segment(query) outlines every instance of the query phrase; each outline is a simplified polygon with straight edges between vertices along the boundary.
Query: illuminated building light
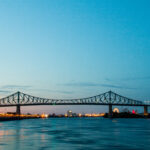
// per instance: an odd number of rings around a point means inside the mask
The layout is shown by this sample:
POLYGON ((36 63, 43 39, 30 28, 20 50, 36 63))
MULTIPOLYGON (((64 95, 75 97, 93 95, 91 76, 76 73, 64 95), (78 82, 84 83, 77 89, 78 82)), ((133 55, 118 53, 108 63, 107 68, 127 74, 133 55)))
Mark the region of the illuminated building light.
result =
POLYGON ((41 118, 48 118, 48 114, 43 114, 45 113, 41 114, 41 118))

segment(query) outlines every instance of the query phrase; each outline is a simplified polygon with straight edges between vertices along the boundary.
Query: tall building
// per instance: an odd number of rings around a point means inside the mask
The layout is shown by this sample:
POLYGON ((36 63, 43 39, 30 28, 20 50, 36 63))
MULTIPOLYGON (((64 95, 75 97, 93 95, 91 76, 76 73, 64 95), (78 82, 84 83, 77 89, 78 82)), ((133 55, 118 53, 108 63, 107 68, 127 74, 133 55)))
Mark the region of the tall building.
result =
POLYGON ((72 117, 72 111, 70 110, 67 111, 67 116, 70 117, 72 117))

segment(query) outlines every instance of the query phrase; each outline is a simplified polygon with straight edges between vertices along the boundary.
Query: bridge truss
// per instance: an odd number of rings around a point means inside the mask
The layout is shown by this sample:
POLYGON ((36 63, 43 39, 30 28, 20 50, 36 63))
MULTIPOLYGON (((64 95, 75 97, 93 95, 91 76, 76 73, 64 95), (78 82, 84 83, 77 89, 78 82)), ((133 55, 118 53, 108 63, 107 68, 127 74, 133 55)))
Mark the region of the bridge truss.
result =
POLYGON ((50 99, 37 97, 26 94, 21 92, 17 92, 4 98, 1 98, 0 101, 0 107, 16 106, 20 105, 18 106, 38 105, 114 105, 139 106, 143 106, 147 105, 145 103, 141 101, 135 100, 122 96, 111 91, 108 91, 108 92, 98 95, 86 98, 72 99, 50 99))

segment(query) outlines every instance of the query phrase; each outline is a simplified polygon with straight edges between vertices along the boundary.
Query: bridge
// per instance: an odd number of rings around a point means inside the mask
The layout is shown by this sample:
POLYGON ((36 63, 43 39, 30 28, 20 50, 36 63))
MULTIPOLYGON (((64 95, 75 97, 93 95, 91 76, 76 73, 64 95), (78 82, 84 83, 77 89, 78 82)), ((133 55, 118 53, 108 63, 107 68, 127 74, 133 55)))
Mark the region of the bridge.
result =
POLYGON ((107 92, 102 94, 90 97, 85 98, 71 99, 54 99, 42 98, 29 95, 18 91, 18 92, 15 93, 6 97, 0 99, 0 107, 7 107, 16 106, 16 112, 17 114, 21 114, 21 106, 41 105, 108 105, 108 109, 110 117, 112 114, 112 106, 116 105, 117 106, 143 106, 144 108, 144 114, 147 114, 148 112, 148 106, 150 106, 150 104, 147 104, 141 101, 131 99, 120 95, 114 92, 110 91, 107 92))

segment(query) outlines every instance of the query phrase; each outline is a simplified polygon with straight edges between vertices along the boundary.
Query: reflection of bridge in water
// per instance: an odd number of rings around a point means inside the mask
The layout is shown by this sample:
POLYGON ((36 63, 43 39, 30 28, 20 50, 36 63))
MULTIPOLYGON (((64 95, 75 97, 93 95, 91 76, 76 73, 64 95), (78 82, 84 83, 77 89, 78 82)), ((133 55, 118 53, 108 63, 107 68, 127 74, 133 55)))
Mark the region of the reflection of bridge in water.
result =
POLYGON ((108 105, 109 109, 109 115, 112 115, 112 107, 113 105, 118 106, 143 106, 144 108, 144 114, 147 114, 148 112, 148 106, 150 106, 150 105, 145 103, 141 101, 135 100, 122 96, 111 91, 98 95, 86 98, 72 99, 50 99, 37 97, 22 93, 23 92, 17 92, 11 95, 4 98, 0 99, 0 107, 7 107, 16 106, 16 113, 19 114, 21 113, 20 107, 22 106, 39 105, 108 105))

